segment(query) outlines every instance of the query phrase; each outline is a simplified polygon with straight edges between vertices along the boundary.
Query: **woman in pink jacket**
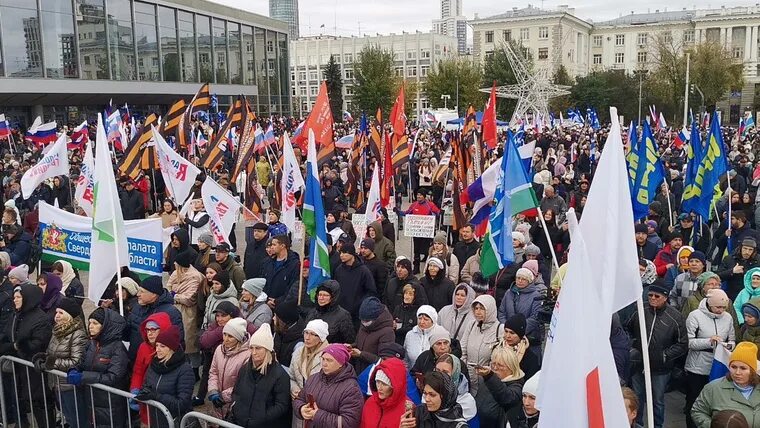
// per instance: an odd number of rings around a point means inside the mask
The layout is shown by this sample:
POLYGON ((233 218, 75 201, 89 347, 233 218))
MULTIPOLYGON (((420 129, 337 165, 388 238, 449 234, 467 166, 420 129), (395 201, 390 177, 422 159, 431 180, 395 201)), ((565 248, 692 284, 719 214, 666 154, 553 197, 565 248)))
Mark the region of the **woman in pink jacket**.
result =
POLYGON ((230 319, 223 328, 223 343, 217 347, 214 353, 209 373, 208 392, 208 398, 214 408, 215 415, 221 419, 225 418, 232 402, 232 394, 240 369, 250 358, 247 343, 248 339, 247 322, 241 317, 230 319))

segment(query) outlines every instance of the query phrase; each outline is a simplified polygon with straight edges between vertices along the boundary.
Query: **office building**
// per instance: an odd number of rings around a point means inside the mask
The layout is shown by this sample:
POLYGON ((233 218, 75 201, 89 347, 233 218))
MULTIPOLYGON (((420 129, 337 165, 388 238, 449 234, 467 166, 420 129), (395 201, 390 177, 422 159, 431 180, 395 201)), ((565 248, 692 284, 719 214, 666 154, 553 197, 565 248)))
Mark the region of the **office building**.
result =
POLYGON ((299 38, 299 15, 298 0, 269 0, 269 16, 274 19, 285 21, 288 25, 288 33, 291 40, 295 40, 299 38))
POLYGON ((440 19, 433 20, 433 32, 439 34, 455 37, 457 40, 457 50, 458 54, 463 55, 467 53, 467 19, 462 13, 462 6, 463 0, 441 0, 441 12, 440 19))
POLYGON ((78 123, 84 118, 93 119, 111 99, 116 104, 128 103, 137 114, 163 110, 179 97, 191 97, 203 82, 210 82, 222 108, 230 102, 231 96, 245 94, 258 114, 291 114, 287 23, 204 0, 40 0, 26 2, 0 2, 1 53, 0 58, 0 104, 12 123, 24 126, 39 115, 45 120, 56 120, 60 123, 78 123))

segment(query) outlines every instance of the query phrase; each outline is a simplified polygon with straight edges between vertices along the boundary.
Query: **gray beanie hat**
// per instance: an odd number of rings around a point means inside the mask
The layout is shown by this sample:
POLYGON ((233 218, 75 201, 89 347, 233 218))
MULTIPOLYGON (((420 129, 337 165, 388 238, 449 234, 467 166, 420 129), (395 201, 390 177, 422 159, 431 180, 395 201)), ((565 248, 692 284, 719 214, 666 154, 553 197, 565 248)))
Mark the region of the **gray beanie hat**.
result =
POLYGON ((213 240, 214 242, 213 236, 211 233, 205 232, 207 233, 202 233, 198 238, 198 243, 203 243, 208 246, 213 247, 213 240))
POLYGON ((257 297, 261 294, 266 283, 266 279, 262 278, 252 278, 247 280, 242 284, 242 288, 257 297))

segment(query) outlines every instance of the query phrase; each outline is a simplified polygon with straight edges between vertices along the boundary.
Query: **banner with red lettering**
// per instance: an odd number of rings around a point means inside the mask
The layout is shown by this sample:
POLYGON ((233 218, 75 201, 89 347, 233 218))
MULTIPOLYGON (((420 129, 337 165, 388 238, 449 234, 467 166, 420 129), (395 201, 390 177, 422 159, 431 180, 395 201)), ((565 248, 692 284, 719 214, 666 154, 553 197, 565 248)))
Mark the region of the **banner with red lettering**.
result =
POLYGON ((215 239, 216 244, 224 242, 230 243, 228 238, 233 229, 233 225, 237 221, 238 215, 243 207, 239 199, 233 196, 211 178, 207 177, 202 186, 201 191, 205 208, 209 216, 209 222, 210 230, 215 239))
POLYGON ((21 189, 24 199, 28 199, 39 184, 49 178, 61 175, 69 176, 69 163, 67 155, 67 137, 64 132, 56 142, 38 163, 25 172, 21 179, 21 189))
POLYGON ((179 204, 186 200, 192 189, 196 177, 200 174, 200 170, 189 161, 183 158, 169 146, 154 126, 152 126, 152 132, 156 147, 160 170, 166 185, 167 192, 171 194, 175 202, 179 204))

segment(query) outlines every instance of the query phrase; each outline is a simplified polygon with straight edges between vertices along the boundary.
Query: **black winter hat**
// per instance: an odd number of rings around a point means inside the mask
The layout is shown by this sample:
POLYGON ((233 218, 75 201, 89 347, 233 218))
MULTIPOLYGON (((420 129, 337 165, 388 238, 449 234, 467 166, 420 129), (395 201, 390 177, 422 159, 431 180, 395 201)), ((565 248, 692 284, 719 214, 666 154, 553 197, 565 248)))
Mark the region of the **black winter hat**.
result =
POLYGON ((81 306, 78 302, 70 298, 64 297, 59 301, 58 308, 64 311, 69 314, 72 318, 76 318, 78 316, 82 316, 82 311, 81 306))
POLYGON ((147 291, 157 295, 163 295, 164 289, 161 276, 150 276, 143 281, 141 287, 147 291))
POLYGON ((383 311, 384 307, 383 303, 376 297, 372 296, 364 299, 359 309, 359 319, 363 321, 373 321, 377 319, 383 311))
POLYGON ((641 233, 648 234, 648 227, 646 224, 642 223, 636 223, 635 226, 635 233, 641 233))
POLYGON ((105 309, 100 307, 98 308, 97 308, 90 314, 89 319, 93 319, 95 320, 102 325, 104 324, 105 318, 105 309))
POLYGON ((185 268, 189 268, 194 260, 193 254, 190 251, 186 250, 181 252, 176 256, 175 261, 178 265, 185 268))
POLYGON ((509 329, 513 331, 522 339, 525 335, 526 330, 527 326, 527 322, 525 317, 522 313, 517 313, 506 320, 504 324, 504 328, 509 329))
POLYGON ((233 317, 239 317, 240 313, 239 308, 234 304, 228 301, 223 301, 217 305, 213 312, 214 313, 219 313, 233 317))
POLYGON ((274 312, 278 319, 279 319, 289 326, 297 322, 299 318, 298 308, 296 303, 291 301, 286 301, 286 302, 278 304, 275 308, 274 312))

